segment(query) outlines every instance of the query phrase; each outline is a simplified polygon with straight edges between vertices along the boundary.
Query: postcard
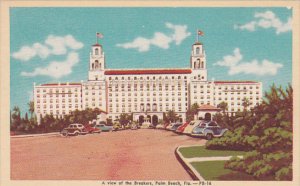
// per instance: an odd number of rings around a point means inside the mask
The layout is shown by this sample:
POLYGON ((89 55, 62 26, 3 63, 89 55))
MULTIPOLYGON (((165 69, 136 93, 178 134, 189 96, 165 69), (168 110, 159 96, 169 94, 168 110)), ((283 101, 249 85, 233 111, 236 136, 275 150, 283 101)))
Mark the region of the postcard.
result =
POLYGON ((299 185, 299 129, 297 116, 299 112, 299 83, 298 79, 299 57, 299 1, 275 1, 271 3, 262 1, 235 2, 217 1, 210 2, 198 1, 122 1, 92 1, 88 2, 70 1, 1 1, 1 16, 1 185, 64 185, 153 185, 170 186, 215 185, 299 185))

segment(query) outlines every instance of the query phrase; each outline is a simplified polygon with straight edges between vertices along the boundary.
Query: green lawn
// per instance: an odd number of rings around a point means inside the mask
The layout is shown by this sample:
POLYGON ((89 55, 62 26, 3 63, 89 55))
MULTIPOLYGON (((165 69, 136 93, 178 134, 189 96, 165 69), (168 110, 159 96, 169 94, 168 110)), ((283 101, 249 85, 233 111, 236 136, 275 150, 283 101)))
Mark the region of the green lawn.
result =
POLYGON ((205 180, 232 180, 230 181, 237 180, 256 180, 252 176, 247 174, 236 171, 234 171, 230 169, 225 169, 224 167, 224 163, 227 161, 207 161, 203 162, 193 162, 191 163, 192 165, 205 180))
POLYGON ((241 151, 234 151, 216 150, 211 150, 205 149, 205 146, 195 146, 191 147, 184 147, 179 149, 179 152, 186 158, 203 157, 223 156, 232 156, 243 155, 247 152, 241 151))

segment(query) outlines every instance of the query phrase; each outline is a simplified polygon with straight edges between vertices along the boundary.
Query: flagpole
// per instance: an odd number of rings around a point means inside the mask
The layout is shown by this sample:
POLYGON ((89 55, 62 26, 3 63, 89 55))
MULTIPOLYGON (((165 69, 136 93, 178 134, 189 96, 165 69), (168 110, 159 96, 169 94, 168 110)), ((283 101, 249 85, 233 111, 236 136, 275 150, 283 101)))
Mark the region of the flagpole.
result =
POLYGON ((97 31, 96 34, 96 44, 98 44, 98 40, 97 31))

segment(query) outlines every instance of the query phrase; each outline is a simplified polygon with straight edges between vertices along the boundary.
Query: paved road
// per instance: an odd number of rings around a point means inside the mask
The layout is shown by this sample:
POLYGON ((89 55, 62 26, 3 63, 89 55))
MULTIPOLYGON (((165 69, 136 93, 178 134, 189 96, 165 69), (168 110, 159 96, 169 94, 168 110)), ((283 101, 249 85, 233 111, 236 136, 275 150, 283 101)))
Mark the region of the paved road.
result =
POLYGON ((176 158, 174 154, 175 148, 180 145, 197 145, 206 143, 204 139, 197 139, 182 135, 178 135, 168 131, 145 129, 142 129, 133 131, 131 130, 115 132, 103 132, 100 134, 95 134, 73 137, 51 136, 47 137, 11 138, 11 179, 16 180, 115 180, 192 180, 186 172, 176 158))

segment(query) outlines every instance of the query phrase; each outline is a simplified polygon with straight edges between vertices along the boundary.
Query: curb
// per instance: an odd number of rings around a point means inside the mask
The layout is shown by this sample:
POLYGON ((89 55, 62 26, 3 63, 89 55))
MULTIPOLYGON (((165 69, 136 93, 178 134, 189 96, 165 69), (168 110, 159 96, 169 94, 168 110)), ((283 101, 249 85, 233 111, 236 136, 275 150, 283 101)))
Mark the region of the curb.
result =
POLYGON ((9 136, 12 138, 22 138, 33 137, 48 136, 55 136, 61 134, 58 132, 54 132, 52 133, 38 134, 33 134, 23 135, 9 136))
POLYGON ((201 180, 205 181, 204 180, 200 174, 192 167, 190 163, 186 162, 185 159, 179 151, 179 147, 180 148, 182 147, 180 146, 175 149, 175 155, 177 159, 187 172, 191 177, 194 180, 201 180))

